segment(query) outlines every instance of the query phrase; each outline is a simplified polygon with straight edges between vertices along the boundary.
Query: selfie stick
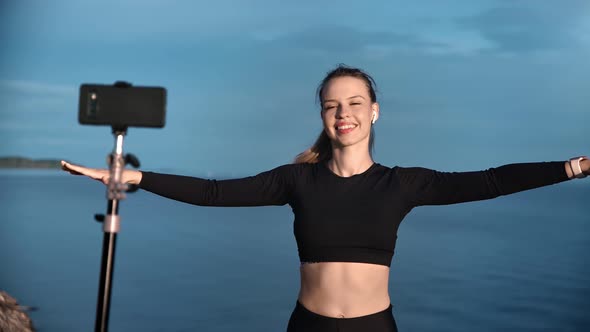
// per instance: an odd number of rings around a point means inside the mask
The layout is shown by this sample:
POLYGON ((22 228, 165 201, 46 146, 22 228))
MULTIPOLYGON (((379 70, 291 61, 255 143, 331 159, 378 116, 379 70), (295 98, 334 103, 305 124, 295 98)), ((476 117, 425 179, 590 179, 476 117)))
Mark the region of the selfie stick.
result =
POLYGON ((110 304, 110 299, 112 284, 112 278, 114 266, 114 258, 116 243, 116 237, 120 227, 120 216, 118 215, 119 201, 125 199, 125 192, 131 192, 136 191, 138 187, 134 185, 128 185, 122 182, 122 175, 124 170, 125 164, 130 163, 134 168, 139 168, 139 162, 136 157, 131 154, 123 155, 123 141, 127 128, 125 127, 113 127, 113 134, 115 137, 115 150, 108 156, 109 170, 110 175, 107 187, 107 195, 108 203, 106 216, 101 214, 94 215, 96 220, 103 223, 103 231, 104 231, 99 290, 95 331, 100 332, 106 332, 108 329, 108 323, 110 304))

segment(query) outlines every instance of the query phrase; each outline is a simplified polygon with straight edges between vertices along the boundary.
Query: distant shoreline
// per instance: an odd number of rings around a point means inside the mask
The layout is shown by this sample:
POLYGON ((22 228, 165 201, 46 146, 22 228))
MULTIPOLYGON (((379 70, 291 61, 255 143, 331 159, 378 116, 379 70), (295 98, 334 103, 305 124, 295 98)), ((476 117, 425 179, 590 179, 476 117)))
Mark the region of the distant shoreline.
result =
POLYGON ((33 159, 22 157, 10 156, 12 157, 0 157, 0 169, 61 169, 61 160, 51 159, 33 159))

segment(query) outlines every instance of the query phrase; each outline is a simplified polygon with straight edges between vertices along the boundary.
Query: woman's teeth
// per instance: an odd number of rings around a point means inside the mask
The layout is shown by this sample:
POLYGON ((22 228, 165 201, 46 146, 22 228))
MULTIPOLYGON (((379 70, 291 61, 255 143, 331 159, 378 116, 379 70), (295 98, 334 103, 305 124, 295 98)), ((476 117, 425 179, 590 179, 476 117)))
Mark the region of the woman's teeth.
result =
POLYGON ((352 129, 353 128, 357 126, 355 125, 346 125, 342 126, 338 126, 337 129, 340 130, 352 129))

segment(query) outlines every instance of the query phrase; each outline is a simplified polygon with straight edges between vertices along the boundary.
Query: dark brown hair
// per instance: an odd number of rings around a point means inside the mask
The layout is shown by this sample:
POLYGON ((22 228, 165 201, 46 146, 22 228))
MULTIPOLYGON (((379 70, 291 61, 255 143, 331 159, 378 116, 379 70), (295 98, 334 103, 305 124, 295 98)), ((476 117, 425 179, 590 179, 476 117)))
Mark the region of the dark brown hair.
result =
MULTIPOLYGON (((372 104, 373 103, 377 102, 376 93, 376 84, 373 78, 368 74, 358 68, 350 67, 340 63, 336 68, 327 73, 317 89, 317 99, 321 108, 323 103, 323 94, 325 86, 329 83, 330 80, 340 77, 352 77, 360 79, 364 81, 367 87, 372 104)), ((332 148, 330 140, 324 129, 311 147, 296 156, 294 163, 313 163, 324 162, 328 160, 332 157, 332 148)), ((372 127, 371 129, 369 144, 369 152, 373 150, 375 133, 372 127)))

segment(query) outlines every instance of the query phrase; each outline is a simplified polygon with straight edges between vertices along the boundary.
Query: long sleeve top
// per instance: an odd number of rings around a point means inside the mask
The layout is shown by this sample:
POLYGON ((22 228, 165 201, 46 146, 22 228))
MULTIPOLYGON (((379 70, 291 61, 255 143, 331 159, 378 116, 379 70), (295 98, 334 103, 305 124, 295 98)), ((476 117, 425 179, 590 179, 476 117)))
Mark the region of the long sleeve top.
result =
POLYGON ((329 261, 373 263, 390 266, 395 247, 398 227, 405 216, 415 207, 423 205, 440 205, 482 200, 549 185, 568 180, 563 161, 509 164, 481 171, 463 172, 443 172, 420 167, 388 167, 375 163, 363 173, 347 177, 341 177, 331 172, 325 164, 290 164, 281 166, 254 176, 227 180, 213 180, 175 175, 143 172, 140 187, 146 190, 171 199, 202 206, 237 206, 290 205, 295 217, 293 227, 301 262, 325 262, 329 261))

